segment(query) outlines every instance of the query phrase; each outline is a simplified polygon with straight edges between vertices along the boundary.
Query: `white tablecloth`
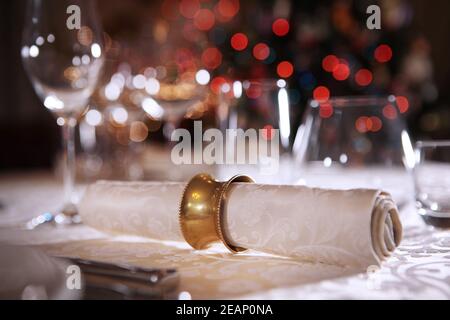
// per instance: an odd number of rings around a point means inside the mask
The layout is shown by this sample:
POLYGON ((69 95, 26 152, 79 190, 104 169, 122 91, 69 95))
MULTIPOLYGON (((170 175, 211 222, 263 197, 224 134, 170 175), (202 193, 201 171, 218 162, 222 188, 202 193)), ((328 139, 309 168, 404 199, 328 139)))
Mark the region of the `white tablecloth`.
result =
POLYGON ((195 298, 297 299, 450 299, 450 231, 439 230, 426 226, 417 215, 412 204, 402 205, 401 214, 405 236, 403 242, 394 255, 380 268, 373 266, 365 274, 355 274, 350 270, 335 266, 309 264, 253 253, 236 257, 215 248, 205 252, 191 251, 187 245, 178 243, 161 243, 142 238, 106 235, 83 225, 69 228, 53 228, 47 227, 33 231, 17 230, 17 226, 22 224, 30 218, 47 211, 57 210, 61 196, 62 188, 56 179, 47 173, 0 175, 0 241, 14 244, 38 246, 51 255, 60 256, 71 256, 147 266, 179 267, 181 276, 180 290, 188 292, 195 298))

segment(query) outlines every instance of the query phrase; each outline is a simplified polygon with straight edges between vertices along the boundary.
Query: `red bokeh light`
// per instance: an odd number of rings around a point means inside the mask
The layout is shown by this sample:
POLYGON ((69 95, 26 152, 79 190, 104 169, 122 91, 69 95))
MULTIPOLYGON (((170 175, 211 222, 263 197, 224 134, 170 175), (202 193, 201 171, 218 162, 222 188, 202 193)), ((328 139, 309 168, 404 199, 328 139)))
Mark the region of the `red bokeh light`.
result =
POLYGON ((219 77, 216 77, 211 81, 210 86, 211 89, 214 93, 219 94, 221 90, 222 84, 223 86, 226 82, 227 84, 227 79, 221 76, 217 76, 219 77))
POLYGON ((262 129, 262 133, 263 139, 268 140, 272 140, 275 134, 274 127, 271 125, 267 125, 262 129))
POLYGON ((380 118, 375 116, 371 116, 369 120, 371 121, 371 131, 373 132, 377 132, 381 130, 382 128, 382 122, 380 118))
POLYGON ((294 70, 293 64, 287 61, 282 61, 284 62, 279 63, 277 67, 277 72, 280 77, 284 78, 288 78, 293 74, 294 70))
POLYGON ((174 20, 178 18, 179 14, 179 13, 177 5, 178 4, 178 0, 164 0, 161 6, 161 12, 164 17, 170 20, 174 20))
POLYGON ((341 63, 339 63, 335 68, 333 71, 333 76, 336 80, 341 81, 347 80, 350 75, 350 69, 347 64, 341 63))
POLYGON ((380 63, 385 63, 391 60, 393 55, 393 53, 391 47, 385 44, 381 44, 383 45, 378 46, 375 51, 374 54, 375 59, 380 63))
POLYGON ((397 118, 397 111, 395 107, 393 105, 389 104, 383 108, 383 115, 388 119, 392 120, 396 118, 397 118))
POLYGON ((237 33, 233 35, 231 39, 231 44, 232 48, 238 51, 241 51, 246 49, 248 45, 248 39, 246 35, 242 33, 237 33))
POLYGON ((330 92, 328 88, 324 86, 318 86, 313 92, 313 98, 318 101, 318 102, 323 103, 328 101, 330 97, 330 92))
POLYGON ((200 8, 200 4, 199 0, 181 0, 179 5, 180 13, 185 17, 190 19, 194 18, 195 15, 200 8))
POLYGON ((194 17, 194 24, 197 29, 204 31, 210 30, 214 25, 215 23, 215 16, 211 10, 207 9, 201 9, 196 12, 196 13, 194 17))
POLYGON ((397 99, 396 100, 397 104, 399 110, 402 114, 407 112, 409 109, 409 102, 407 98, 403 96, 399 96, 395 98, 397 99))
POLYGON ((371 130, 373 126, 372 120, 369 117, 363 116, 361 117, 360 117, 356 120, 355 125, 356 130, 361 133, 365 133, 371 130))
POLYGON ((280 19, 275 20, 273 24, 272 25, 272 30, 274 33, 276 35, 281 37, 286 35, 289 33, 290 27, 288 20, 280 18, 280 19))
POLYGON ((322 66, 325 71, 330 72, 330 73, 334 71, 339 64, 340 61, 339 60, 335 55, 327 55, 322 61, 322 66))
POLYGON ((332 105, 328 103, 324 103, 320 105, 319 111, 319 115, 320 117, 325 119, 329 118, 333 115, 334 111, 332 105))
POLYGON ((177 64, 177 65, 181 72, 186 72, 184 71, 195 69, 196 65, 195 64, 195 60, 193 54, 189 49, 185 48, 178 48, 175 55, 175 60, 177 64))
POLYGON ((232 18, 239 12, 240 6, 239 0, 220 0, 217 6, 217 10, 219 14, 223 17, 227 19, 231 19, 232 18))
POLYGON ((366 69, 361 69, 356 73, 355 78, 356 83, 360 86, 367 86, 371 84, 373 80, 373 77, 372 72, 366 69))
POLYGON ((201 58, 203 63, 206 68, 211 69, 215 69, 219 67, 221 65, 222 61, 222 55, 220 51, 216 48, 215 47, 211 47, 206 49, 203 53, 201 58))
POLYGON ((262 94, 262 90, 261 83, 257 82, 251 82, 250 85, 246 91, 247 96, 252 99, 258 99, 262 94))
POLYGON ((188 40, 191 41, 198 41, 198 40, 200 36, 200 32, 194 27, 193 23, 189 22, 185 22, 187 23, 184 23, 182 30, 183 37, 188 40))
POLYGON ((264 60, 268 58, 270 54, 270 49, 266 44, 262 43, 259 43, 255 45, 253 49, 253 54, 256 59, 260 60, 264 60))

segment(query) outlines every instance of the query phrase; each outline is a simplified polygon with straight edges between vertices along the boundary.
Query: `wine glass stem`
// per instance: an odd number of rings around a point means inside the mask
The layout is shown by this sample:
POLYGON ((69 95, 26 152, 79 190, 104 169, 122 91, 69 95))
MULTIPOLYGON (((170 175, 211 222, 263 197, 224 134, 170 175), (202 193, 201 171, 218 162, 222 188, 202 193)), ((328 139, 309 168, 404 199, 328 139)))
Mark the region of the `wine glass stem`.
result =
POLYGON ((65 208, 69 207, 74 205, 74 198, 73 198, 75 179, 75 169, 76 171, 75 162, 75 133, 76 119, 67 119, 62 127, 63 140, 64 148, 63 174, 64 194, 64 202, 63 204, 65 208))

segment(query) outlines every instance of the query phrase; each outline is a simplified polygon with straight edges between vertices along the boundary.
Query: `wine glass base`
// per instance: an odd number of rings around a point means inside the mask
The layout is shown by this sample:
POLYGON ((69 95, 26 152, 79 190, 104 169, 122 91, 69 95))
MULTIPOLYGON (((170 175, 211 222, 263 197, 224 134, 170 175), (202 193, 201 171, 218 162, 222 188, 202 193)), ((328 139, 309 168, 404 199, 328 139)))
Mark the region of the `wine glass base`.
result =
POLYGON ((436 217, 429 215, 421 215, 421 216, 425 223, 434 227, 441 229, 450 229, 450 217, 444 218, 446 217, 436 217))
POLYGON ((67 226, 78 225, 82 223, 81 218, 75 205, 74 204, 70 204, 64 206, 59 212, 55 213, 45 213, 38 216, 34 218, 27 222, 25 228, 29 230, 33 230, 41 226, 46 225, 51 225, 54 227, 60 227, 67 226))

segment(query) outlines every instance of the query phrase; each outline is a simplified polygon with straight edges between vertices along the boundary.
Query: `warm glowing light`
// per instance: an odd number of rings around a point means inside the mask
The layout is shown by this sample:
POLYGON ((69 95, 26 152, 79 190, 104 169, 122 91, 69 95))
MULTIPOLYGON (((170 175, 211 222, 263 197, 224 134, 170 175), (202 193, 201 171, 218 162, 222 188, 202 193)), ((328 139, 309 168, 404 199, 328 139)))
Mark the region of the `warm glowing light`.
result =
POLYGON ((233 35, 231 39, 231 47, 237 51, 241 51, 246 49, 248 45, 248 39, 246 35, 242 33, 237 33, 233 35))
POLYGON ((320 105, 319 112, 319 116, 322 118, 326 119, 331 117, 333 115, 334 111, 332 105, 329 103, 323 103, 321 104, 320 105))
POLYGON ((148 136, 148 127, 143 122, 139 121, 136 121, 131 124, 130 129, 130 140, 137 143, 142 142, 146 140, 148 136))
POLYGON ((350 75, 350 69, 347 64, 341 63, 339 63, 335 68, 333 71, 333 76, 336 80, 341 81, 347 80, 350 75))
POLYGON ((321 103, 327 102, 329 100, 330 96, 330 92, 328 88, 324 86, 319 86, 313 91, 313 95, 314 99, 321 103))
POLYGON ((292 63, 291 63, 287 61, 282 61, 284 62, 279 63, 277 67, 277 71, 278 75, 282 78, 288 78, 293 75, 294 69, 292 63))
POLYGON ((389 104, 383 108, 383 115, 388 119, 393 120, 397 118, 397 111, 395 107, 393 105, 389 104))
POLYGON ((93 32, 90 28, 86 26, 82 26, 78 31, 77 36, 77 38, 80 44, 87 46, 91 45, 91 44, 93 40, 93 32))
POLYGON ((396 99, 397 105, 399 110, 402 114, 407 112, 409 109, 409 102, 407 98, 403 96, 397 96, 396 99))
POLYGON ((203 70, 199 70, 196 74, 196 80, 198 84, 203 85, 207 85, 210 81, 211 77, 209 72, 207 70, 201 69, 203 70))
POLYGON ((374 54, 375 59, 379 62, 381 63, 385 63, 391 60, 393 55, 393 53, 391 47, 385 44, 381 44, 383 45, 378 46, 375 51, 374 54))
POLYGON ((200 4, 199 0, 181 0, 179 5, 180 11, 181 14, 185 17, 190 19, 194 18, 195 15, 200 8, 200 4))
POLYGON ((331 73, 334 72, 334 71, 339 64, 340 62, 338 58, 334 55, 327 55, 322 61, 322 66, 324 70, 331 73))
POLYGON ((215 17, 212 11, 208 9, 201 9, 196 12, 196 13, 194 17, 194 26, 198 29, 203 31, 207 31, 211 29, 214 26, 215 22, 215 17))
POLYGON ((206 49, 203 53, 201 58, 203 63, 205 67, 212 70, 217 68, 221 65, 222 61, 222 55, 220 51, 216 48, 215 47, 211 47, 206 49))
POLYGON ((255 45, 253 49, 253 56, 258 60, 264 60, 268 58, 270 54, 270 48, 265 44, 263 43, 259 43, 255 45))
POLYGON ((274 33, 276 35, 281 37, 286 35, 289 33, 290 27, 289 22, 285 19, 280 18, 280 19, 275 20, 273 24, 272 25, 272 30, 274 33))
POLYGON ((373 77, 372 72, 366 69, 360 69, 355 75, 355 79, 356 83, 360 86, 367 86, 371 84, 373 80, 373 77))

